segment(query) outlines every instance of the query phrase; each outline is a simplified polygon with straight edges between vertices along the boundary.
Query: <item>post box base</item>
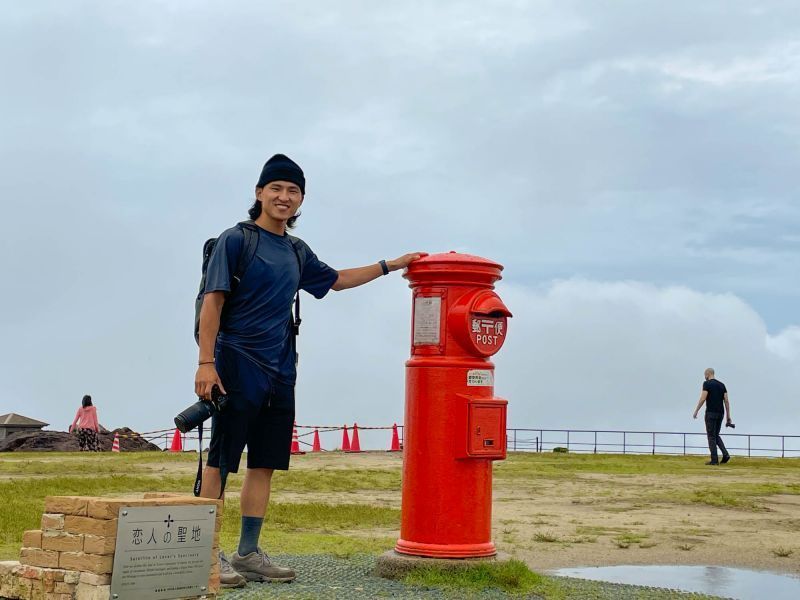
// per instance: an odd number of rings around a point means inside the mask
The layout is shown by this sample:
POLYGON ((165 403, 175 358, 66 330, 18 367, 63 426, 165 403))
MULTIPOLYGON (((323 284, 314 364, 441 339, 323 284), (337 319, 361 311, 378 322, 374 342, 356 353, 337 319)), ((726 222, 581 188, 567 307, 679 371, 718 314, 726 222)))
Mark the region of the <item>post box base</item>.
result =
POLYGON ((493 556, 497 554, 497 550, 493 542, 480 543, 474 544, 432 544, 415 542, 399 539, 394 550, 399 553, 408 555, 439 558, 472 558, 493 556))
POLYGON ((499 552, 493 556, 468 558, 438 558, 415 556, 404 554, 392 550, 386 552, 377 558, 374 574, 378 576, 389 579, 401 579, 415 570, 432 566, 447 571, 457 571, 466 570, 482 564, 501 564, 510 562, 513 558, 505 553, 499 552))

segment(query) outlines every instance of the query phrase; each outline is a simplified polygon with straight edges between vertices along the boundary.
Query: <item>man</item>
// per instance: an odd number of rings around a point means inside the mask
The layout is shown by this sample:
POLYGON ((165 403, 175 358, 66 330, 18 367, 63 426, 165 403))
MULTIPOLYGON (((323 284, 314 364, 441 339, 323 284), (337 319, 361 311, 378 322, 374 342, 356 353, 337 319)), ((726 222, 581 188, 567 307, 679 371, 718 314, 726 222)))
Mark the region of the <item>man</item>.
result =
POLYGON ((731 426, 732 422, 727 390, 724 384, 716 379, 714 369, 708 367, 704 372, 704 381, 701 394, 693 416, 695 420, 702 405, 706 403, 705 422, 710 453, 710 460, 706 465, 717 465, 721 463, 718 459, 717 446, 722 451, 722 464, 726 463, 730 460, 730 456, 720 436, 720 432, 724 415, 727 415, 727 425, 731 426))
POLYGON ((227 230, 218 238, 207 268, 205 293, 200 314, 198 368, 195 379, 195 393, 208 401, 215 385, 229 398, 224 411, 213 416, 210 447, 200 495, 207 498, 220 498, 228 472, 237 472, 244 445, 248 445, 247 468, 241 492, 241 534, 238 548, 229 561, 220 552, 221 582, 225 587, 245 585, 248 581, 292 581, 296 576, 292 569, 273 565, 268 555, 257 546, 269 498, 273 471, 288 469, 295 409, 294 388, 296 373, 295 341, 290 326, 292 299, 300 288, 320 299, 331 289, 342 290, 359 286, 404 267, 424 253, 410 253, 396 259, 338 272, 319 260, 304 241, 287 235, 287 228, 293 226, 305 194, 305 178, 300 166, 284 155, 278 153, 266 162, 256 186, 256 199, 250 211, 258 239, 255 255, 232 293, 232 281, 246 239, 241 225, 227 230))

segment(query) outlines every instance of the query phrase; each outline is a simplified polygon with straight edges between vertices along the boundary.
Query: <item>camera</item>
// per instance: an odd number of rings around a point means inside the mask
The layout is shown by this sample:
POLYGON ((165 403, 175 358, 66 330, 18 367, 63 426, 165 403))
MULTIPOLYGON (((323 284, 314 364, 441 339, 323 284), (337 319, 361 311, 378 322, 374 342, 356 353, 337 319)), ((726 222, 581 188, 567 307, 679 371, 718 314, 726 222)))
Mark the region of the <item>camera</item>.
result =
POLYGON ((215 414, 223 411, 227 403, 227 396, 223 395, 217 385, 214 385, 211 394, 211 400, 207 401, 202 399, 193 404, 181 412, 174 418, 174 422, 179 431, 185 433, 197 427, 215 414))
POLYGON ((727 421, 725 426, 728 427, 736 429, 735 428, 735 424, 729 421, 727 421))

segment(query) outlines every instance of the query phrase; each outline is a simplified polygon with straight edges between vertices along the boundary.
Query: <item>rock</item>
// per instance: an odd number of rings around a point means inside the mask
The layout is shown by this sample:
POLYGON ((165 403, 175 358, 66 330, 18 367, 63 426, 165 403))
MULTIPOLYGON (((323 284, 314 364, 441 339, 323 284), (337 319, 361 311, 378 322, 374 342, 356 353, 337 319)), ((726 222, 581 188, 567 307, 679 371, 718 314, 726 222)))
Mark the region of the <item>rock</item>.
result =
MULTIPOLYGON (((77 435, 64 432, 39 430, 32 432, 20 432, 10 435, 0 443, 0 452, 25 451, 80 451, 77 435)), ((120 443, 122 451, 161 451, 158 446, 149 442, 128 427, 122 427, 109 432, 103 428, 98 435, 100 446, 103 451, 110 451, 112 446, 115 432, 120 434, 120 443)))

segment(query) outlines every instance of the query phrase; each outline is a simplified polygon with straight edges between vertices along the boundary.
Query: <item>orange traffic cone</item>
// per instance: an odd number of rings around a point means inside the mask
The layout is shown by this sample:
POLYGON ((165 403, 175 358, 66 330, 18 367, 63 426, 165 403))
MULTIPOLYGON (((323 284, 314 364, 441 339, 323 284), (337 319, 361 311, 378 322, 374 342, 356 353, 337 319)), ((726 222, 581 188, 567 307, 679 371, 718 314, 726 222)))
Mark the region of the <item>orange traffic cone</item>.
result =
POLYGON ((361 452, 358 431, 357 425, 355 422, 353 426, 352 442, 350 447, 349 452, 355 453, 357 452, 361 452))
POLYGON ((315 428, 313 441, 312 448, 312 452, 319 452, 321 451, 321 447, 320 442, 319 433, 317 428, 315 428))
POLYGON ((180 432, 176 427, 171 444, 170 451, 173 452, 182 452, 182 440, 180 432))
POLYGON ((346 452, 350 451, 350 442, 348 434, 347 426, 345 424, 343 427, 343 435, 342 446, 341 450, 346 452))
POLYGON ((296 422, 295 422, 293 430, 292 440, 290 450, 291 454, 296 455, 302 455, 306 452, 301 451, 299 445, 299 440, 297 430, 296 422))
POLYGON ((392 433, 391 446, 389 451, 393 452, 397 452, 401 450, 399 440, 398 429, 396 424, 393 424, 392 433))
POLYGON ((120 452, 120 449, 119 434, 115 432, 115 436, 112 445, 112 447, 111 451, 114 452, 120 452))

